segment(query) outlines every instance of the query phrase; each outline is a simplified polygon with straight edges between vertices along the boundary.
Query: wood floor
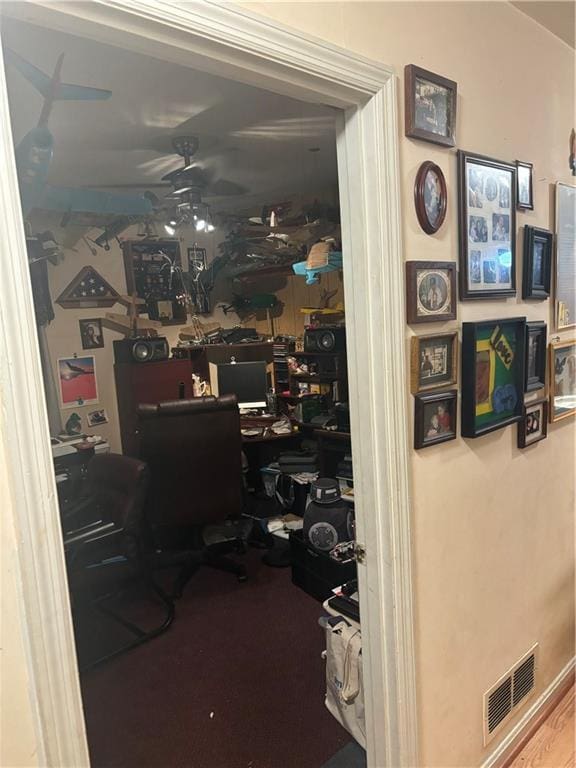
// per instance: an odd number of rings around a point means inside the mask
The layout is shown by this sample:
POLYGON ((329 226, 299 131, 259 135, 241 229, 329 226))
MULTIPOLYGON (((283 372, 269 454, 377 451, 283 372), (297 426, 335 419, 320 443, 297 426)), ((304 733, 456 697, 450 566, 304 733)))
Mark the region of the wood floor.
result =
POLYGON ((572 768, 576 765, 575 758, 575 690, 573 686, 510 765, 510 768, 572 768))

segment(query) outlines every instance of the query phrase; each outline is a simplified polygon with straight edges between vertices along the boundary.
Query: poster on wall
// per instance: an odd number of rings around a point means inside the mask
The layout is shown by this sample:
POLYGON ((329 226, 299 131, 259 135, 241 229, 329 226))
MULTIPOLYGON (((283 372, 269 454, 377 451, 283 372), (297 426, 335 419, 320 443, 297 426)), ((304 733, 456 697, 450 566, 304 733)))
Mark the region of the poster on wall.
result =
POLYGON ((81 357, 74 357, 58 358, 58 373, 61 403, 63 408, 69 408, 93 404, 98 402, 95 362, 94 356, 83 356, 81 357))

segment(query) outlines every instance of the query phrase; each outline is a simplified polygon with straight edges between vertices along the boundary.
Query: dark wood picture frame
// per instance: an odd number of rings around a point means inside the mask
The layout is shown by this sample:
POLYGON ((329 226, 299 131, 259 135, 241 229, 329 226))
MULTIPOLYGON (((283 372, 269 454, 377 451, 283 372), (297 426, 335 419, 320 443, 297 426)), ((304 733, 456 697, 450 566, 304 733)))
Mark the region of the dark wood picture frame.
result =
MULTIPOLYGON (((410 64, 405 66, 404 72, 405 76, 405 133, 407 137, 419 139, 447 147, 453 147, 456 143, 455 134, 457 110, 457 83, 444 77, 414 65, 410 64), (439 89, 447 90, 446 120, 447 126, 444 134, 423 128, 418 123, 416 86, 418 81, 425 81, 439 89)), ((432 101, 433 112, 436 106, 432 101)))
POLYGON ((65 309, 102 308, 109 308, 116 304, 119 298, 119 294, 98 272, 92 265, 85 265, 62 292, 56 300, 59 305, 65 309), (82 287, 83 283, 93 281, 103 290, 96 293, 82 287))
POLYGON ((516 176, 517 180, 517 186, 516 190, 517 196, 517 200, 516 207, 520 210, 534 210, 533 193, 533 164, 517 160, 516 163, 517 172, 516 176), (529 170, 528 196, 529 198, 528 202, 524 202, 521 198, 521 189, 520 174, 517 170, 521 168, 529 170))
POLYGON ((546 438, 547 437, 548 415, 548 402, 547 397, 525 404, 522 418, 518 423, 517 445, 519 449, 524 449, 546 438), (540 436, 531 439, 527 439, 527 429, 533 430, 533 419, 531 419, 531 414, 538 409, 541 415, 538 421, 540 436))
POLYGON ((104 348, 104 339, 101 318, 79 319, 79 326, 82 348, 85 350, 104 348), (89 329, 94 327, 95 325, 97 329, 97 336, 95 339, 89 329))
POLYGON ((411 341, 410 368, 410 385, 412 395, 420 392, 456 384, 458 376, 458 331, 446 333, 441 333, 412 336, 411 341), (432 346, 437 339, 440 343, 444 342, 447 350, 446 359, 446 374, 437 374, 431 373, 427 381, 422 375, 422 359, 423 349, 432 346))
POLYGON ((516 165, 466 151, 458 150, 459 257, 459 283, 461 300, 507 298, 516 296, 516 165), (469 164, 478 167, 482 172, 476 171, 477 177, 487 175, 486 186, 492 180, 496 187, 495 197, 491 197, 489 191, 484 198, 484 189, 479 192, 468 188, 467 169, 469 164), (508 239, 496 238, 495 218, 501 221, 508 217, 508 239), (470 234, 473 224, 476 229, 479 219, 487 231, 481 233, 474 248, 470 248, 470 234), (471 270, 470 250, 479 261, 471 270), (475 205, 469 204, 473 194, 480 198, 475 205), (498 286, 499 281, 508 287, 486 287, 489 283, 498 286), (502 176, 509 176, 509 184, 502 184, 502 176), (491 270, 485 268, 491 264, 496 279, 492 280, 491 270), (491 227, 485 218, 492 214, 491 227), (505 281, 501 279, 504 274, 508 274, 509 279, 505 281), (472 283, 485 287, 471 288, 472 283), (507 199, 507 205, 502 205, 503 199, 507 199), (497 195, 498 206, 493 201, 497 195), (503 246, 509 242, 509 250, 503 246), (507 190, 507 197, 502 193, 507 190), (469 213, 470 207, 475 212, 469 213), (496 212, 490 208, 498 208, 496 212), (491 237, 487 237, 490 229, 491 237), (488 210, 483 207, 485 202, 488 210))
POLYGON ((525 392, 531 392, 546 387, 547 341, 547 324, 543 321, 526 322, 525 360, 524 389, 525 392), (532 344, 536 346, 534 354, 534 373, 530 372, 531 364, 531 359, 530 352, 532 344))
POLYGON ((414 434, 414 448, 417 450, 456 439, 457 435, 457 389, 445 390, 415 395, 414 434), (430 418, 430 406, 435 407, 448 404, 448 408, 443 408, 451 427, 447 431, 442 424, 443 417, 440 413, 433 414, 434 422, 430 418), (430 432, 437 433, 430 436, 430 432))
POLYGON ((456 262, 407 261, 406 266, 407 316, 408 324, 439 322, 456 319, 457 307, 456 284, 456 262), (428 277, 439 277, 444 281, 446 288, 446 296, 441 307, 436 311, 431 307, 426 307, 421 300, 421 282, 428 277), (421 272, 426 274, 419 277, 421 272), (429 273, 439 273, 434 275, 429 273), (440 311, 445 307, 445 311, 440 311))
POLYGON ((414 188, 414 200, 418 221, 422 229, 428 234, 435 234, 441 227, 445 219, 447 207, 447 188, 444 175, 440 167, 431 161, 427 161, 421 164, 416 176, 414 188), (435 174, 439 184, 438 211, 435 220, 431 219, 427 205, 426 192, 427 189, 426 184, 429 173, 435 174))
POLYGON ((517 422, 522 418, 523 408, 526 326, 526 317, 516 317, 476 322, 465 322, 462 326, 461 367, 461 420, 463 437, 475 438, 517 422), (514 343, 512 347, 507 337, 512 327, 514 331, 514 343), (488 353, 488 360, 481 360, 482 368, 478 367, 478 357, 488 353), (481 392, 485 392, 484 400, 476 402, 481 392), (504 367, 504 375, 499 378, 498 373, 504 367), (481 424, 477 422, 493 414, 497 416, 484 419, 481 424), (513 354, 506 358, 509 348, 513 354), (504 407, 512 400, 510 407, 504 407), (507 386, 514 388, 511 393, 507 386), (483 384, 481 377, 487 380, 483 384))
POLYGON ((526 225, 524 227, 522 298, 540 300, 548 298, 551 292, 551 284, 554 235, 548 230, 526 225), (542 244, 541 265, 535 259, 535 251, 539 244, 542 244), (535 275, 535 265, 538 269, 535 275))

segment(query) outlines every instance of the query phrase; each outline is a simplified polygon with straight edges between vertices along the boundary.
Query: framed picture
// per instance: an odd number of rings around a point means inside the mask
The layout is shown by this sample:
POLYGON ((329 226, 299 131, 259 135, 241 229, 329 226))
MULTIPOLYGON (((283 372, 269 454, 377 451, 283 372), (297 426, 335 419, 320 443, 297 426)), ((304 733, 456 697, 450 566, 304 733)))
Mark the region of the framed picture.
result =
POLYGON ((517 208, 533 210, 533 165, 520 161, 516 161, 517 177, 517 208))
POLYGON ((553 234, 547 230, 526 225, 524 225, 523 265, 522 299, 547 299, 550 294, 552 262, 553 234))
POLYGON ((516 195, 516 169, 514 165, 458 150, 458 179, 460 254, 460 299, 487 299, 506 298, 516 295, 516 263, 515 259, 516 223, 515 199, 516 195))
POLYGON ((428 234, 435 234, 445 220, 447 205, 447 191, 445 179, 442 170, 431 161, 426 161, 420 167, 416 177, 414 191, 415 205, 418 221, 423 230, 428 234))
POLYGON ((98 409, 93 411, 88 412, 87 417, 88 425, 91 427, 96 427, 102 424, 108 423, 108 419, 107 414, 105 409, 98 409))
POLYGON ((93 404, 98 402, 98 397, 94 356, 58 358, 57 362, 59 378, 59 384, 62 407, 69 408, 93 404))
POLYGON ((405 70, 405 133, 407 137, 415 138, 450 147, 455 146, 456 111, 457 103, 457 83, 453 81, 414 65, 406 65, 405 70))
POLYGON ((462 436, 475 438, 521 420, 523 410, 524 371, 526 319, 522 317, 507 319, 463 323, 462 348, 462 436))
POLYGON ((457 390, 449 390, 447 391, 436 391, 425 394, 415 395, 414 448, 419 449, 456 439, 457 423, 457 390))
POLYGON ((406 265, 407 297, 407 323, 412 324, 426 322, 436 322, 456 319, 456 295, 455 286, 456 266, 454 262, 442 262, 408 261, 406 265))
POLYGON ((436 334, 421 336, 413 336, 411 340, 411 364, 410 377, 412 394, 432 388, 451 385, 457 383, 458 332, 436 334))
POLYGON ((82 346, 83 349, 95 349, 104 347, 104 340, 102 326, 102 322, 100 318, 96 318, 92 319, 87 319, 79 320, 80 331, 82 346))
POLYGON ((556 185, 556 269, 554 282, 556 326, 557 330, 576 327, 576 228, 574 224, 576 217, 576 186, 559 182, 556 185))
POLYGON ((526 323, 525 371, 524 380, 524 391, 529 392, 546 387, 546 369, 547 327, 545 322, 540 321, 526 323))
POLYGON ((550 421, 555 422, 576 414, 576 340, 562 341, 550 345, 550 421))
POLYGON ((544 398, 525 405, 522 419, 518 423, 518 448, 525 448, 547 437, 548 401, 544 398))

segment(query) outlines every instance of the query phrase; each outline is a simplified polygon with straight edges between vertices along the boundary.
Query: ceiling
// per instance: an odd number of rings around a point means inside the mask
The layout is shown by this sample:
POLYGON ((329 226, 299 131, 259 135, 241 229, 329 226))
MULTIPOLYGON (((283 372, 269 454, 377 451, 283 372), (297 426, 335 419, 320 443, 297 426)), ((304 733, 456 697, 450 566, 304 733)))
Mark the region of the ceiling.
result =
POLYGON ((546 28, 573 48, 575 48, 576 28, 576 18, 575 13, 576 3, 572 0, 532 0, 528 2, 511 2, 514 6, 546 28))
MULTIPOLYGON (((171 150, 171 136, 186 134, 198 135, 201 144, 195 158, 201 166, 248 189, 247 195, 209 200, 217 208, 278 201, 289 195, 337 184, 334 109, 303 102, 94 41, 4 18, 2 32, 4 44, 50 76, 60 53, 65 52, 61 81, 112 90, 112 97, 105 101, 56 101, 49 124, 54 140, 54 153, 48 179, 52 185, 80 186, 137 184, 144 191, 170 171, 182 166, 182 159, 171 150)), ((37 123, 43 99, 15 68, 7 65, 7 80, 14 138, 17 143, 37 123)))

